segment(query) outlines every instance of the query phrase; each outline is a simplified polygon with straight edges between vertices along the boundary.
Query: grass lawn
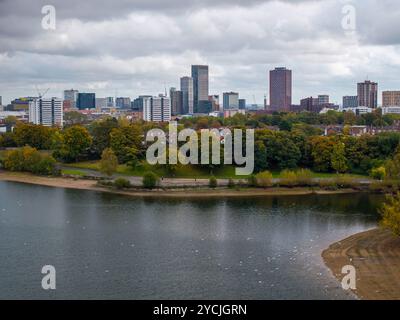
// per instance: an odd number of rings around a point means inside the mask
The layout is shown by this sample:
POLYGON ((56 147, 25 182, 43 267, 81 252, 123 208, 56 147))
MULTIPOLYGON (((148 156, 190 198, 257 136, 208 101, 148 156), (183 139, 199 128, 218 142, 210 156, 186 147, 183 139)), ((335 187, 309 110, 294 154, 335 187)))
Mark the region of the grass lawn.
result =
POLYGON ((69 175, 80 176, 84 176, 85 174, 85 172, 79 170, 69 169, 63 169, 62 172, 63 175, 69 175))
MULTIPOLYGON (((216 178, 225 179, 244 179, 249 176, 237 176, 235 173, 235 167, 231 165, 224 166, 211 170, 207 168, 199 166, 185 166, 179 165, 174 174, 170 174, 166 169, 150 165, 144 161, 136 168, 132 168, 127 165, 119 165, 117 171, 118 174, 129 176, 143 176, 145 172, 151 171, 162 177, 189 178, 195 178, 199 179, 203 178, 208 179, 213 174, 216 178)), ((79 169, 99 170, 99 161, 88 161, 72 164, 68 164, 68 167, 79 169)), ((313 173, 313 178, 335 178, 338 176, 333 173, 313 173)), ((344 177, 358 179, 367 178, 367 176, 351 174, 344 174, 339 177, 344 177)), ((272 173, 274 178, 280 178, 282 174, 278 171, 273 171, 272 173)))

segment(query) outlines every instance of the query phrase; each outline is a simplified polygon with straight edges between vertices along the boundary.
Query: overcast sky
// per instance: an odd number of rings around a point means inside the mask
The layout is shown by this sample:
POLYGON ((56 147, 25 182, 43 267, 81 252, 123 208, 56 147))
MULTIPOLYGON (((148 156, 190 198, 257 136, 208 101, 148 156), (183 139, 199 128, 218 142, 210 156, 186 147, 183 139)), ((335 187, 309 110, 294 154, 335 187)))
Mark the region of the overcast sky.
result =
POLYGON ((64 89, 74 88, 84 92, 96 92, 98 97, 117 95, 135 97, 140 94, 157 94, 172 86, 179 87, 179 78, 190 74, 191 64, 208 64, 210 68, 210 94, 221 94, 225 91, 237 91, 251 103, 261 103, 269 85, 268 70, 277 66, 285 66, 293 70, 293 103, 299 103, 299 98, 321 94, 330 94, 334 102, 341 102, 342 95, 356 95, 356 83, 367 78, 379 82, 379 90, 400 89, 400 11, 399 0, 287 0, 283 1, 257 0, 114 0, 110 1, 92 0, 0 0, 0 94, 3 98, 3 104, 18 96, 36 95, 35 85, 42 89, 51 88, 48 95, 61 97, 64 89), (43 30, 42 25, 42 5, 53 4, 56 10, 56 30, 43 30), (343 8, 351 4, 355 9, 357 19, 355 32, 351 32, 351 23, 346 30, 341 23, 344 18, 343 8))

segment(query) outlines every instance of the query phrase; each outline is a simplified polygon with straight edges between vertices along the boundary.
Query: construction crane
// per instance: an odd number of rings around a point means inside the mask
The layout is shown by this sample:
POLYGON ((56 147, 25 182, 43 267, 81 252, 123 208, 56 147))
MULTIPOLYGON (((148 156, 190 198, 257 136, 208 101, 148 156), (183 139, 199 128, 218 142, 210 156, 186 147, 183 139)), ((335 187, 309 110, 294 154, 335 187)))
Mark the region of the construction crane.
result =
POLYGON ((48 93, 48 91, 51 89, 49 88, 43 93, 40 92, 37 86, 35 86, 37 92, 40 100, 42 98, 48 93))

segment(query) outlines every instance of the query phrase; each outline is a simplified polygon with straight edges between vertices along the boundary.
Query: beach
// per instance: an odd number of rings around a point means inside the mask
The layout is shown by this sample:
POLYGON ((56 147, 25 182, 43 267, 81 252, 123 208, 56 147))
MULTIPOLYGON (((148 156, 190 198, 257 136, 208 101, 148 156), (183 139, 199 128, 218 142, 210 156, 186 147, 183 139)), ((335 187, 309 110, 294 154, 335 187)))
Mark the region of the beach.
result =
POLYGON ((345 189, 328 191, 324 190, 315 190, 308 188, 271 188, 267 189, 255 188, 231 189, 227 188, 221 188, 211 189, 205 186, 196 188, 192 187, 188 187, 147 190, 136 188, 120 190, 113 188, 99 186, 95 180, 60 177, 50 177, 38 176, 27 173, 0 171, 0 181, 6 181, 23 183, 62 188, 71 189, 89 190, 94 191, 103 192, 141 197, 188 197, 192 198, 201 197, 207 198, 212 197, 247 197, 270 196, 310 195, 311 194, 333 194, 354 193, 358 191, 351 189, 345 189))
POLYGON ((330 269, 336 278, 341 281, 344 276, 341 272, 343 266, 348 265, 355 266, 357 279, 355 294, 361 299, 372 300, 400 300, 400 238, 393 236, 391 232, 383 229, 376 229, 357 234, 333 244, 321 254, 325 263, 330 269))

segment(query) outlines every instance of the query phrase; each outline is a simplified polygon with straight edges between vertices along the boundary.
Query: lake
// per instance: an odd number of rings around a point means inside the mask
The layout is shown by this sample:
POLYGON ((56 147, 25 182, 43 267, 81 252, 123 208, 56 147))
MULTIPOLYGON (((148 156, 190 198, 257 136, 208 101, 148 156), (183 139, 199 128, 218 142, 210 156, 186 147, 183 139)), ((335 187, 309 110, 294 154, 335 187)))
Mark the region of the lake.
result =
POLYGON ((383 199, 382 195, 354 194, 213 199, 157 199, 139 198, 96 192, 45 187, 0 181, 0 299, 249 299, 355 299, 354 295, 343 290, 323 263, 320 253, 332 243, 359 232, 376 227, 378 218, 377 209, 383 199), (43 291, 41 268, 46 265, 52 265, 56 268, 57 290, 43 291))

